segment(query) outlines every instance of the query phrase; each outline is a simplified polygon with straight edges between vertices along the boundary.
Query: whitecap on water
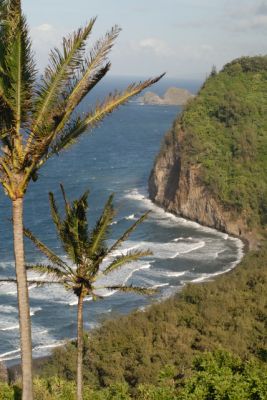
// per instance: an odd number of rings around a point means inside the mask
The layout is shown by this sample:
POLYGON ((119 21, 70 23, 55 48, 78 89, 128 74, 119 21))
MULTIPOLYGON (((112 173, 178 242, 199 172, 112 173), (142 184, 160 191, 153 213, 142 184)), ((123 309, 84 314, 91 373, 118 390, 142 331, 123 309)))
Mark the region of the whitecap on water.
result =
POLYGON ((137 220, 137 217, 136 219, 135 214, 132 214, 130 215, 126 217, 125 216, 125 220, 137 220))
POLYGON ((179 277, 184 275, 189 271, 174 272, 170 272, 168 271, 164 274, 168 277, 179 277))
POLYGON ((0 354, 0 360, 1 362, 10 360, 18 358, 20 358, 20 353, 21 349, 19 347, 18 349, 7 352, 0 354))
POLYGON ((17 330, 19 329, 19 324, 14 324, 16 325, 12 325, 5 328, 1 328, 0 330, 2 331, 6 331, 17 330))

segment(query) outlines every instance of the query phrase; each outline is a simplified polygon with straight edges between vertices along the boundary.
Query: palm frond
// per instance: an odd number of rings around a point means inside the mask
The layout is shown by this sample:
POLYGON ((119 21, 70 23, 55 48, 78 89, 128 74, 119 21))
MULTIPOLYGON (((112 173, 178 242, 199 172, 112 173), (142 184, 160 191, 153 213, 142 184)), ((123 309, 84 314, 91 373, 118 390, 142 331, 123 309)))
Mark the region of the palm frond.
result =
POLYGON ((85 60, 81 65, 80 68, 72 82, 67 87, 64 96, 67 100, 62 118, 55 131, 55 137, 59 131, 60 132, 67 122, 72 113, 77 106, 83 99, 105 75, 109 70, 111 65, 107 60, 107 56, 113 45, 120 31, 119 26, 114 26, 105 36, 105 37, 97 41, 97 42, 90 52, 89 56, 85 60))
MULTIPOLYGON (((42 286, 48 284, 59 284, 59 282, 53 281, 39 280, 29 279, 31 280, 27 280, 27 284, 29 285, 33 284, 37 286, 42 286)), ((0 279, 0 283, 12 283, 17 284, 17 280, 15 279, 0 279)))
POLYGON ((51 276, 53 278, 57 279, 57 282, 61 283, 63 279, 64 281, 68 278, 69 274, 65 271, 62 271, 59 267, 51 265, 39 264, 35 264, 33 265, 26 265, 26 268, 27 270, 36 272, 40 274, 47 274, 51 276))
POLYGON ((60 187, 64 201, 65 205, 65 209, 66 215, 68 215, 70 210, 70 205, 67 199, 67 198, 64 187, 61 183, 60 186, 60 187))
POLYGON ((89 21, 84 28, 80 28, 67 38, 63 38, 62 48, 62 52, 57 48, 53 49, 50 55, 50 64, 46 69, 37 93, 38 94, 35 106, 36 110, 35 120, 32 131, 35 138, 42 137, 43 135, 42 125, 53 121, 53 117, 57 116, 62 104, 63 99, 61 97, 63 90, 75 73, 82 65, 86 42, 92 30, 96 19, 94 18, 89 21))
POLYGON ((57 232, 65 251, 76 265, 80 265, 85 260, 83 260, 88 244, 88 225, 87 220, 88 198, 89 191, 87 191, 78 199, 69 204, 63 185, 60 185, 65 205, 65 218, 60 217, 53 193, 49 193, 51 212, 52 218, 56 226, 57 232))
POLYGON ((105 289, 113 291, 114 290, 126 293, 133 293, 143 295, 152 295, 157 293, 157 290, 155 289, 140 287, 136 287, 131 285, 129 286, 115 286, 105 287, 105 289))
POLYGON ((108 199, 106 203, 103 211, 101 216, 97 222, 93 230, 90 235, 89 245, 87 253, 90 258, 97 258, 99 252, 103 246, 108 233, 109 228, 114 216, 114 212, 113 201, 114 196, 112 193, 108 199))
POLYGON ((105 100, 101 103, 97 104, 94 110, 90 111, 86 116, 77 118, 74 124, 70 123, 62 132, 55 141, 52 145, 50 151, 45 158, 50 158, 54 154, 58 154, 62 150, 67 148, 76 142, 80 135, 87 131, 89 131, 96 127, 102 120, 120 106, 128 102, 132 97, 137 95, 143 90, 149 86, 157 82, 161 79, 163 75, 162 75, 154 79, 151 79, 141 83, 128 86, 126 90, 122 92, 116 92, 107 96, 105 100))
POLYGON ((132 232, 143 222, 147 219, 150 213, 150 211, 148 211, 142 215, 139 219, 126 230, 120 238, 115 241, 113 245, 109 248, 107 254, 110 255, 111 255, 113 251, 117 250, 122 243, 126 241, 132 232))
MULTIPOLYGON (((25 18, 21 13, 21 6, 19 0, 6 2, 6 8, 3 35, 0 39, 6 47, 4 51, 4 60, 1 66, 2 70, 1 79, 1 91, 6 104, 12 112, 13 116, 14 129, 10 131, 10 135, 20 136, 21 132, 22 124, 27 122, 29 113, 31 109, 33 91, 36 73, 27 26, 25 18)), ((17 143, 15 145, 18 158, 23 158, 22 150, 17 143)), ((24 132, 26 128, 24 125, 24 132)))
POLYGON ((103 274, 106 275, 115 270, 116 270, 126 264, 129 263, 140 260, 140 258, 146 257, 152 255, 152 252, 148 250, 144 250, 146 251, 141 251, 129 252, 126 254, 121 255, 115 258, 108 266, 104 271, 103 274))
POLYGON ((43 243, 28 229, 24 228, 23 230, 26 237, 31 240, 38 249, 54 264, 60 268, 64 271, 70 273, 72 273, 72 269, 59 257, 50 249, 43 243))
POLYGON ((87 216, 86 214, 88 206, 88 202, 87 201, 89 192, 87 190, 78 200, 74 200, 70 206, 69 204, 66 210, 66 217, 62 222, 62 226, 59 232, 60 237, 64 248, 67 253, 71 258, 76 265, 82 264, 88 243, 88 229, 87 216))
POLYGON ((108 256, 112 256, 112 253, 120 247, 122 243, 126 241, 130 235, 138 226, 140 224, 147 218, 150 212, 151 211, 149 211, 144 214, 132 225, 117 239, 111 247, 107 249, 103 249, 102 254, 98 254, 98 256, 94 263, 93 273, 95 274, 99 269, 101 264, 106 257, 108 256))
POLYGON ((59 234, 62 228, 62 223, 58 210, 53 193, 51 192, 50 191, 49 196, 50 208, 52 219, 57 229, 57 230, 59 234))

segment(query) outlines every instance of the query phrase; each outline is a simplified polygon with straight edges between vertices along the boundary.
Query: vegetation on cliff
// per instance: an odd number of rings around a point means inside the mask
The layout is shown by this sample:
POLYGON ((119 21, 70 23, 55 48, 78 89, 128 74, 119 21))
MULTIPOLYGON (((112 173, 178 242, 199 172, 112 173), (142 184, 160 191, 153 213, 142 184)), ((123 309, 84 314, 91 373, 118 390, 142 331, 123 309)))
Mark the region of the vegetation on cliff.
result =
MULTIPOLYGON (((108 387, 115 382, 127 384, 135 391, 143 384, 157 385, 159 376, 168 364, 176 375, 188 380, 194 373, 194 366, 193 361, 196 356, 208 351, 226 350, 245 361, 250 360, 265 364, 267 360, 266 313, 265 305, 267 296, 267 248, 260 251, 248 254, 237 268, 230 273, 219 277, 216 281, 198 285, 189 285, 181 293, 162 303, 153 305, 145 312, 135 312, 128 316, 105 322, 102 326, 87 337, 85 342, 84 359, 85 381, 92 387, 108 387)), ((76 345, 74 341, 63 348, 56 349, 51 359, 41 371, 41 375, 46 378, 57 375, 63 379, 75 380, 75 361, 76 345)))
POLYGON ((182 114, 175 123, 172 134, 178 134, 179 130, 185 133, 180 149, 183 165, 198 165, 200 169, 200 179, 204 185, 211 193, 226 209, 230 209, 243 217, 250 228, 266 226, 267 220, 267 123, 267 56, 263 56, 239 58, 226 65, 218 75, 214 70, 204 84, 199 93, 187 106, 182 114))
MULTIPOLYGON (((84 391, 84 400, 191 400, 208 400, 212 399, 223 400, 229 399, 242 400, 265 400, 267 389, 267 367, 263 365, 256 360, 243 361, 238 357, 234 356, 229 353, 221 351, 217 351, 213 353, 208 352, 195 358, 193 364, 190 378, 185 378, 181 375, 177 375, 173 366, 166 366, 159 375, 156 384, 140 384, 133 393, 128 383, 114 383, 105 388, 95 389, 87 385, 84 391)), ((39 378, 34 380, 34 395, 36 400, 75 400, 75 384, 71 381, 67 381, 57 377, 47 378, 49 379, 39 378)), ((15 385, 11 387, 0 384, 0 400, 11 400, 20 398, 20 387, 15 385)))

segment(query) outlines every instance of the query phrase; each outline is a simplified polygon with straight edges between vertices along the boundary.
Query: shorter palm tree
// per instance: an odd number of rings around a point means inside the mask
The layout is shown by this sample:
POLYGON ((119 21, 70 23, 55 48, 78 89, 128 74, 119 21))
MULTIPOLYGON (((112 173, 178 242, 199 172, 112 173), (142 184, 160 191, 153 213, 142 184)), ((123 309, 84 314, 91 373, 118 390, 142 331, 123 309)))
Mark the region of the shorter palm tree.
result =
POLYGON ((69 203, 62 185, 61 186, 65 207, 65 218, 60 217, 53 194, 49 193, 52 218, 65 252, 70 262, 67 262, 56 254, 37 238, 28 229, 24 229, 24 233, 49 260, 50 264, 41 264, 28 266, 27 268, 36 272, 49 275, 51 280, 42 280, 42 283, 50 283, 62 284, 66 290, 72 291, 78 298, 77 321, 77 399, 82 400, 83 394, 83 373, 82 369, 83 353, 83 302, 86 296, 90 296, 95 300, 101 298, 101 289, 115 290, 126 292, 132 292, 140 294, 150 294, 156 292, 148 288, 120 285, 98 285, 97 281, 100 277, 104 277, 128 263, 136 261, 141 258, 152 254, 149 250, 141 251, 132 251, 115 256, 113 254, 143 220, 147 219, 148 213, 143 214, 125 233, 109 247, 105 244, 115 214, 113 204, 113 194, 109 198, 101 215, 92 231, 89 231, 87 218, 88 200, 88 192, 84 193, 79 199, 69 203))

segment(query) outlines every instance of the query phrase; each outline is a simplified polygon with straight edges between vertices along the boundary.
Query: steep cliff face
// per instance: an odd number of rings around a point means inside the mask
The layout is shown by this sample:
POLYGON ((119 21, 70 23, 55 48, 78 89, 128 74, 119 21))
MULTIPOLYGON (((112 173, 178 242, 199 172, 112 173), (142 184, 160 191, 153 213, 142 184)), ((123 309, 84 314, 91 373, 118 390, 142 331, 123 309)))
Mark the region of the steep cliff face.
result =
POLYGON ((214 197, 201 182, 200 175, 200 165, 194 165, 188 166, 183 164, 182 154, 179 150, 185 134, 180 130, 177 135, 175 132, 170 132, 166 138, 162 150, 155 163, 149 179, 149 196, 154 202, 168 211, 197 222, 203 225, 214 228, 232 235, 241 237, 249 242, 252 248, 256 246, 258 235, 254 232, 245 224, 242 216, 225 209, 214 197))
MULTIPOLYGON (((156 159, 149 180, 149 197, 157 204, 169 211, 202 224, 245 239, 251 248, 257 247, 263 230, 266 229, 266 215, 265 195, 267 179, 265 173, 259 174, 262 168, 266 170, 266 157, 261 154, 262 145, 266 147, 266 131, 258 128, 266 123, 264 114, 255 114, 258 108, 253 106, 245 115, 244 109, 248 110, 246 99, 246 92, 242 90, 241 100, 237 101, 238 92, 234 96, 234 104, 227 100, 229 104, 220 105, 220 101, 215 97, 216 84, 220 82, 220 89, 225 91, 224 102, 231 83, 227 70, 219 77, 211 77, 202 89, 197 97, 175 121, 171 130, 166 135, 160 152, 156 159), (222 117, 217 110, 221 112, 226 108, 231 111, 233 106, 236 113, 233 124, 227 119, 222 122, 222 117), (250 136, 244 141, 244 126, 249 124, 250 118, 253 123, 249 132, 250 136), (221 86, 226 80, 228 85, 221 86)), ((251 79, 251 70, 248 78, 245 71, 241 73, 238 65, 238 72, 244 81, 244 77, 251 79)), ((235 76, 235 88, 239 83, 239 78, 235 76)), ((266 78, 266 69, 264 73, 266 78)))

